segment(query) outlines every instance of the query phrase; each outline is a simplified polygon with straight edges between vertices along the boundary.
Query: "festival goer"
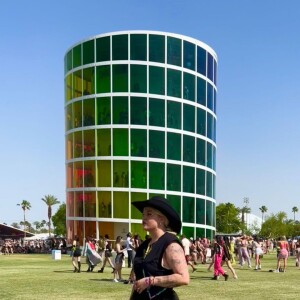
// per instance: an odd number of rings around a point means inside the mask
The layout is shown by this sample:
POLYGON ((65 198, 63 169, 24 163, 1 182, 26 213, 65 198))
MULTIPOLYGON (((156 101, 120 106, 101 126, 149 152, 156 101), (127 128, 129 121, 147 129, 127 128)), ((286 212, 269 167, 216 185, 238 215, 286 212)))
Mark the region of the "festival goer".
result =
POLYGON ((102 273, 103 273, 105 267, 107 262, 108 262, 112 269, 113 269, 112 273, 114 273, 115 267, 114 269, 114 265, 111 260, 112 254, 112 245, 110 239, 109 241, 109 236, 106 234, 104 238, 105 242, 104 259, 101 269, 97 272, 102 273))
POLYGON ((188 265, 192 267, 192 271, 193 273, 196 269, 193 264, 191 260, 190 259, 190 255, 191 241, 188 239, 186 237, 183 233, 181 237, 181 242, 183 247, 186 260, 187 264, 188 265))
POLYGON ((127 249, 122 249, 122 244, 121 246, 122 238, 121 236, 117 236, 115 245, 114 249, 116 253, 115 262, 114 278, 113 280, 114 282, 118 282, 122 280, 122 273, 121 275, 123 261, 124 257, 124 250, 126 250, 127 249))
POLYGON ((260 259, 263 254, 262 245, 262 243, 261 242, 257 240, 257 237, 253 242, 253 250, 255 254, 255 270, 261 270, 261 261, 260 259))
POLYGON ((296 263, 296 267, 300 267, 300 239, 298 239, 295 244, 295 249, 296 263))
POLYGON ((287 271, 286 270, 287 261, 289 253, 288 255, 289 244, 286 240, 285 236, 284 236, 278 239, 277 246, 279 248, 279 252, 277 258, 277 267, 275 271, 273 271, 277 273, 280 271, 281 267, 281 260, 283 260, 283 272, 287 271))
POLYGON ((88 272, 93 272, 93 270, 95 266, 91 260, 89 253, 91 250, 95 250, 95 245, 91 237, 87 237, 86 240, 85 248, 86 262, 88 265, 87 273, 88 272))
POLYGON ((74 238, 72 245, 72 263, 74 267, 74 272, 76 272, 80 273, 81 269, 81 252, 79 238, 77 235, 74 238))
POLYGON ((131 266, 133 258, 133 242, 132 235, 130 232, 127 234, 126 243, 126 248, 128 256, 128 268, 131 268, 131 266))
MULTIPOLYGON (((226 263, 226 264, 228 268, 231 272, 233 276, 234 279, 236 279, 238 278, 236 273, 231 263, 232 255, 230 249, 230 242, 228 237, 226 235, 225 237, 221 237, 220 240, 222 246, 224 251, 222 259, 221 267, 222 266, 226 263)), ((225 279, 226 281, 226 276, 225 279)))
POLYGON ((174 300, 179 299, 173 288, 183 285, 189 284, 189 275, 184 253, 182 246, 175 234, 179 233, 181 229, 181 222, 180 218, 174 209, 168 203, 166 199, 159 196, 155 196, 147 200, 132 203, 135 207, 143 213, 142 222, 143 228, 150 233, 151 238, 144 241, 137 250, 133 267, 136 279, 132 289, 131 300, 148 299, 154 299, 159 300, 163 299, 174 300))
POLYGON ((217 236, 216 239, 214 246, 214 277, 211 279, 218 280, 220 275, 224 276, 226 282, 228 279, 229 275, 225 273, 225 272, 222 267, 222 261, 224 253, 224 249, 222 245, 222 241, 220 236, 217 236))

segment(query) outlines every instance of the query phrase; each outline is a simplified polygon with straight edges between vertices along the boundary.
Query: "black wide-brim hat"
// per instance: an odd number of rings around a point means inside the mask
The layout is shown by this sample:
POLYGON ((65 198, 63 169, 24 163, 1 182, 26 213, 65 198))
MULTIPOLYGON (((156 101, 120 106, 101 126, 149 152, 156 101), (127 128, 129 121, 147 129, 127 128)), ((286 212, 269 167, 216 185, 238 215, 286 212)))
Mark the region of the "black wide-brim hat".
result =
POLYGON ((147 200, 141 201, 136 201, 131 203, 138 209, 138 210, 142 212, 145 207, 151 207, 161 212, 167 218, 169 222, 168 227, 170 227, 173 231, 177 233, 177 234, 180 233, 182 225, 180 217, 170 204, 168 203, 166 199, 158 196, 155 196, 147 200))

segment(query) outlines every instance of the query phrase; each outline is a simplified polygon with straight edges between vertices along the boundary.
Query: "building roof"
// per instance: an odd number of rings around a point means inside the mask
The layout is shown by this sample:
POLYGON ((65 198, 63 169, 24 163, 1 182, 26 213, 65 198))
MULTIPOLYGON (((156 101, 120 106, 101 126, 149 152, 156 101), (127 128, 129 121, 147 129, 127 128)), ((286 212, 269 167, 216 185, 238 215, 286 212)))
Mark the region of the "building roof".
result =
MULTIPOLYGON (((22 230, 2 223, 0 223, 0 238, 4 239, 9 238, 14 238, 16 239, 23 238, 25 234, 25 231, 22 230)), ((26 231, 26 236, 30 237, 34 235, 35 234, 26 231)))

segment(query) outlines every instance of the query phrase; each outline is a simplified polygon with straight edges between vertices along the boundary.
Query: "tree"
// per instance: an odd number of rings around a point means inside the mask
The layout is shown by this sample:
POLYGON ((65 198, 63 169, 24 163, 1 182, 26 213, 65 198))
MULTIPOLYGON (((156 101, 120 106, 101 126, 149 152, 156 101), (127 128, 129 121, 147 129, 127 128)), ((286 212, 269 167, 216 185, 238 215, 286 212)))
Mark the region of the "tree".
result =
POLYGON ((234 204, 230 203, 220 203, 216 208, 216 226, 217 232, 226 233, 235 233, 241 230, 241 222, 239 218, 239 209, 234 206, 234 204))
POLYGON ((10 225, 15 228, 20 229, 20 227, 19 223, 15 222, 14 222, 10 225))
POLYGON ((47 205, 48 209, 48 220, 49 236, 51 235, 51 226, 52 210, 52 206, 60 203, 55 196, 51 195, 47 195, 43 197, 45 198, 40 199, 47 205))
POLYGON ((266 219, 262 226, 261 230, 260 235, 266 238, 277 238, 281 236, 286 236, 290 235, 293 229, 291 228, 293 227, 287 218, 287 214, 284 212, 278 212, 276 215, 274 214, 267 218, 266 219))
POLYGON ((247 214, 251 213, 251 209, 247 206, 243 206, 242 208, 239 208, 239 210, 241 214, 242 230, 242 232, 243 234, 246 229, 247 231, 247 225, 245 221, 245 214, 247 214))
POLYGON ((53 215, 52 219, 54 227, 54 232, 56 235, 60 235, 65 236, 66 234, 66 204, 64 203, 60 205, 55 215, 53 215))
POLYGON ((18 204, 17 205, 17 206, 21 206, 21 207, 23 211, 23 222, 24 230, 23 228, 24 232, 24 239, 26 236, 26 218, 25 214, 26 210, 30 210, 31 206, 30 202, 26 200, 22 200, 22 202, 18 204))
POLYGON ((264 215, 268 210, 268 208, 265 206, 263 206, 258 209, 261 211, 262 215, 262 224, 264 219, 264 215))
POLYGON ((294 223, 295 221, 295 215, 298 211, 298 207, 294 206, 292 209, 292 211, 294 214, 294 223))

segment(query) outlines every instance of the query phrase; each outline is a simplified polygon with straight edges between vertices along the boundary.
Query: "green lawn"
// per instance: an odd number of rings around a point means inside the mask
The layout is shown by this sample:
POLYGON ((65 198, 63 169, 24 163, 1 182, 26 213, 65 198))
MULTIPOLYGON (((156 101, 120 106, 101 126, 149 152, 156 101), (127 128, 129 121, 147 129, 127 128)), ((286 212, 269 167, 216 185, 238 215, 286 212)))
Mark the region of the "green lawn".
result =
MULTIPOLYGON (((8 256, 0 254, 0 299, 98 299, 102 300, 109 299, 116 299, 121 300, 129 298, 131 286, 120 283, 112 283, 113 276, 109 267, 105 268, 104 273, 98 273, 98 266, 93 273, 86 273, 87 264, 82 264, 83 273, 73 273, 70 256, 63 255, 61 260, 53 260, 51 255, 44 255, 33 254, 23 255, 17 254, 8 256)), ((181 300, 200 299, 270 299, 298 299, 300 292, 300 269, 295 267, 295 261, 293 257, 289 258, 287 273, 277 273, 269 272, 269 269, 274 269, 276 265, 276 254, 264 255, 261 271, 255 271, 246 267, 242 269, 236 266, 238 280, 234 280, 231 275, 226 283, 222 277, 217 281, 211 280, 213 273, 206 270, 207 265, 198 265, 198 271, 190 274, 190 285, 176 289, 181 300)), ((123 268, 124 278, 128 278, 129 268, 123 268)))

